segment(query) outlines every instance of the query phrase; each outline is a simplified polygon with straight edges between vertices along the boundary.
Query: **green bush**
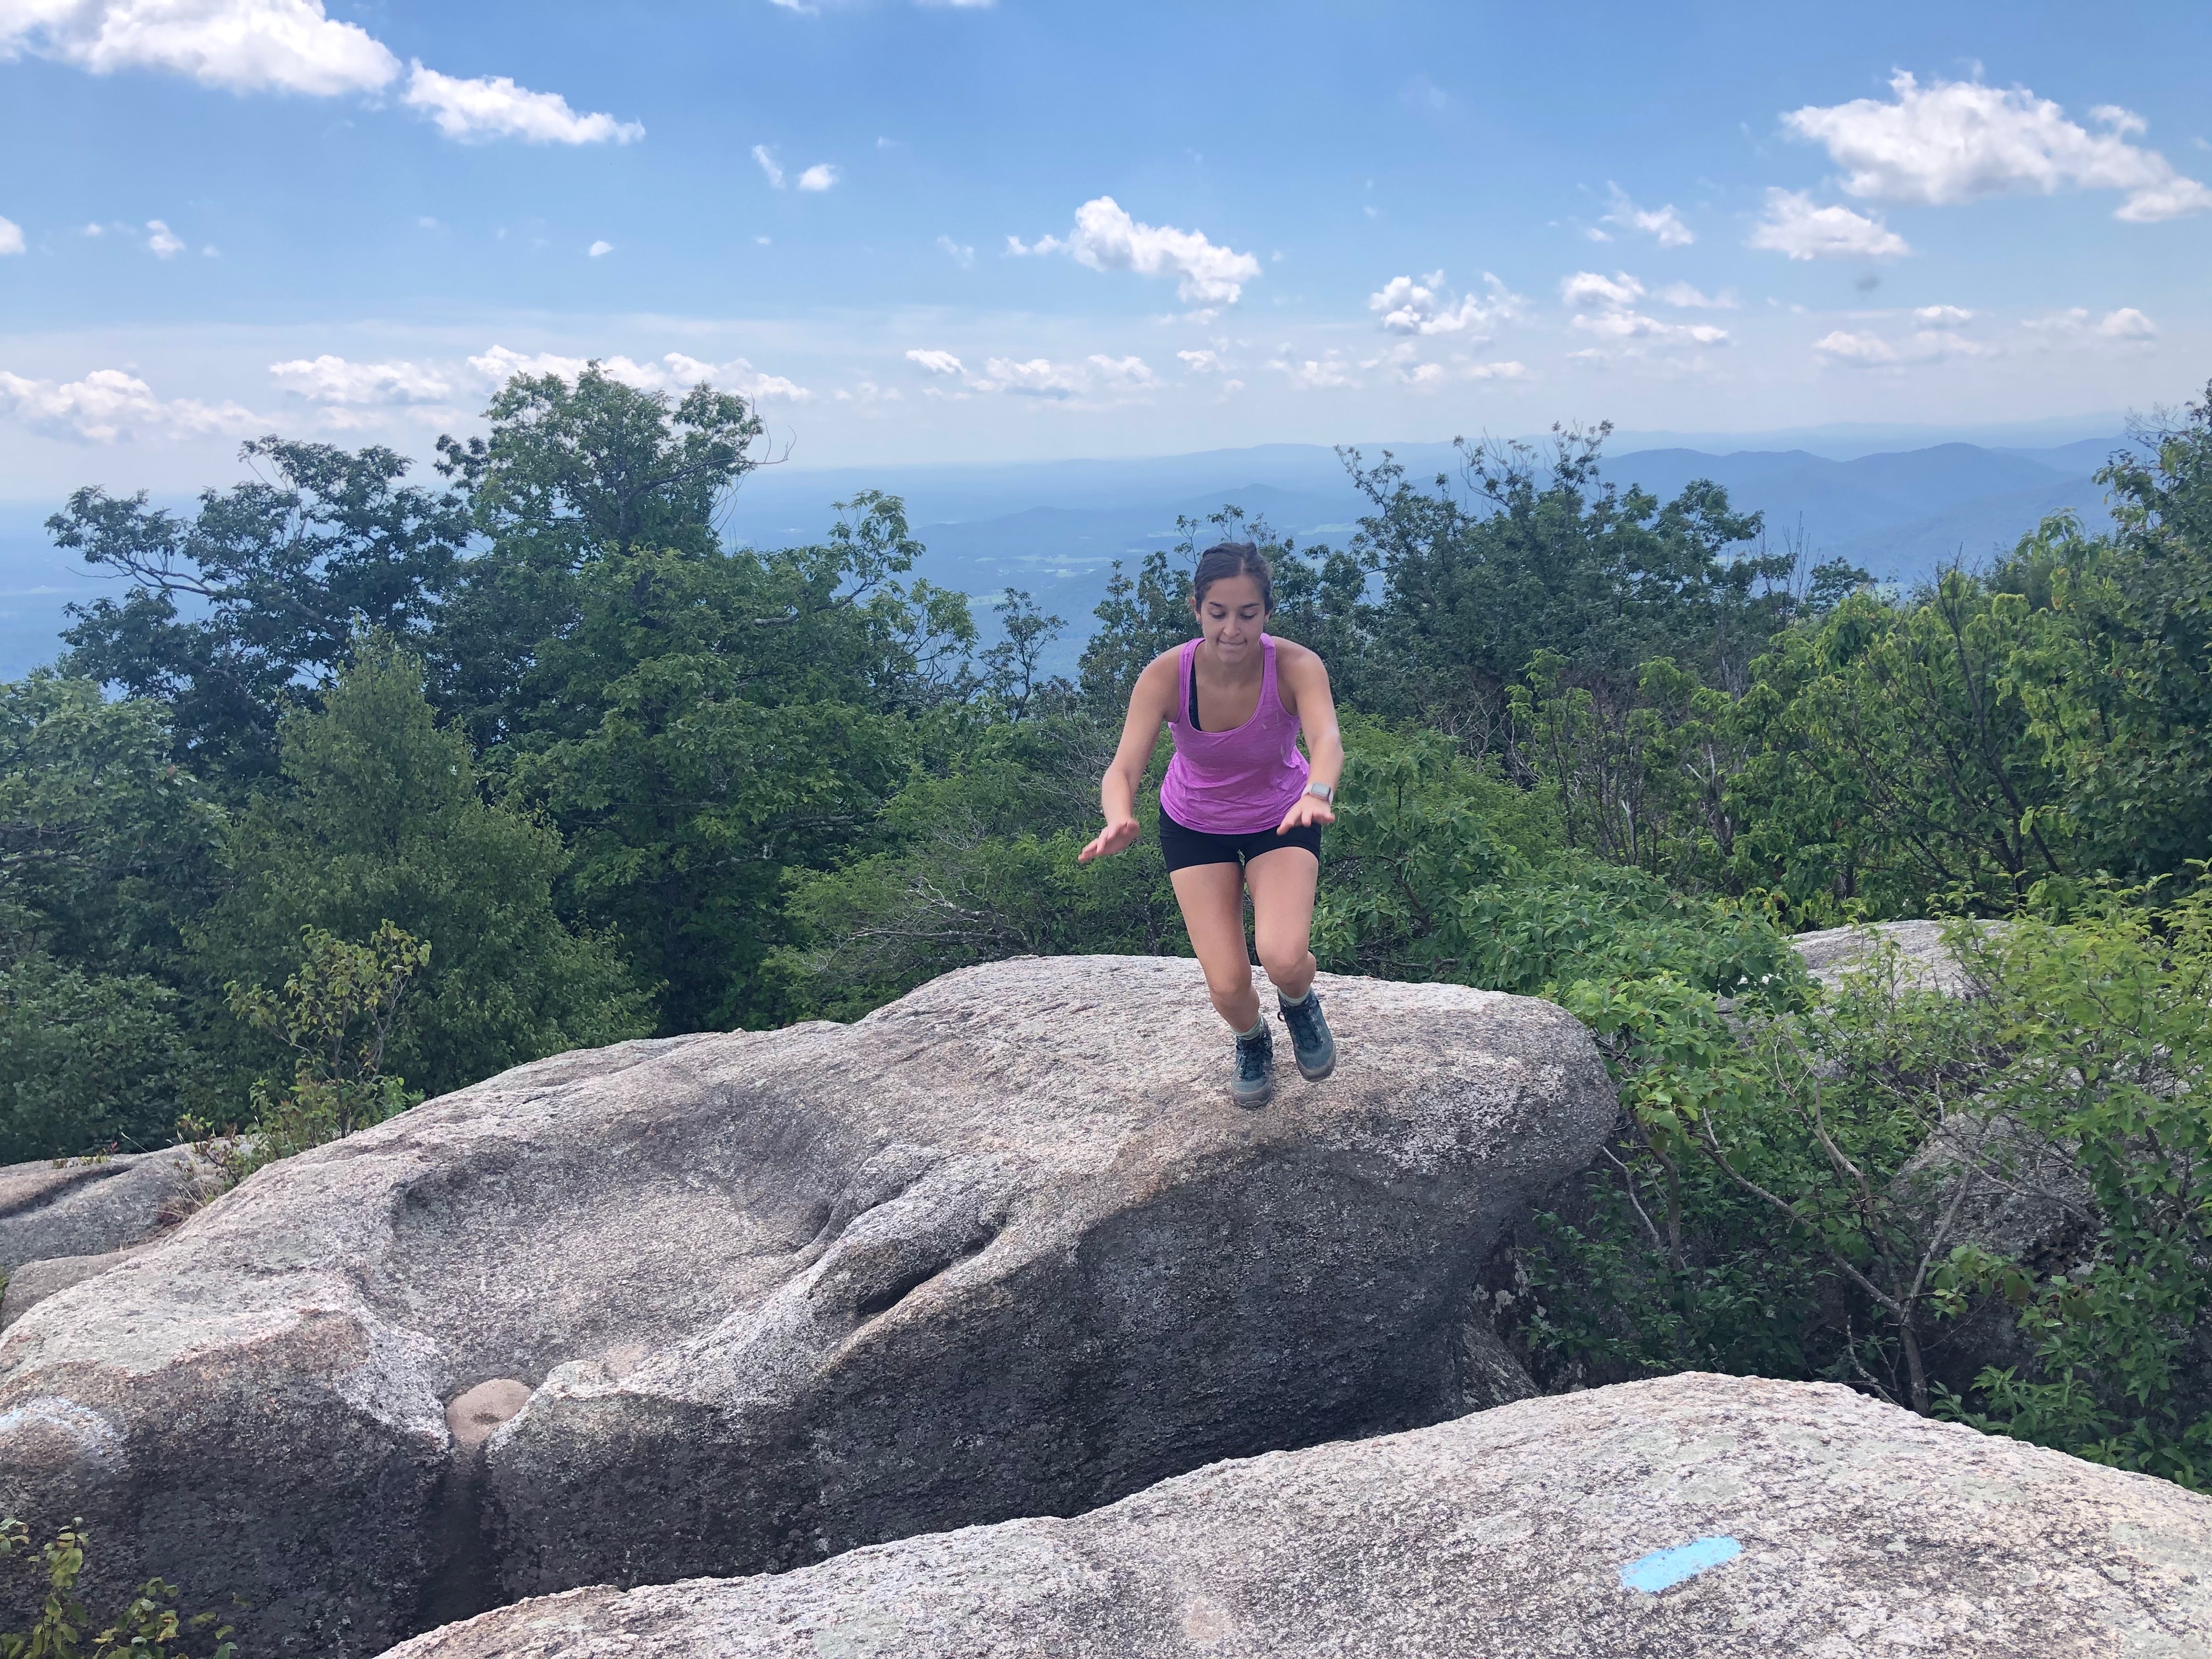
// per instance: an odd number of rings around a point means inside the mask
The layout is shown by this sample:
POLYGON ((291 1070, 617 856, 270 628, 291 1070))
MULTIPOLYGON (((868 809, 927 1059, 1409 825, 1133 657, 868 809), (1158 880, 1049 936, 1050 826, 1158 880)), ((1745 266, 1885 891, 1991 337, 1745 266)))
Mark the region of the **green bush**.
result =
POLYGON ((0 1633, 0 1659, 186 1659, 204 1641, 207 1659, 234 1659, 238 1650, 229 1638, 232 1629, 211 1612, 185 1617, 176 1610, 177 1589, 158 1577, 146 1581, 125 1606, 111 1617, 94 1617, 76 1594, 90 1542, 80 1522, 58 1531, 33 1555, 28 1525, 18 1519, 0 1520, 0 1564, 28 1565, 45 1580, 38 1618, 28 1632, 0 1633))
POLYGON ((2212 1295, 2212 895, 2202 889, 2154 911, 2136 894, 2105 891, 2064 921, 2026 917, 1997 932, 1960 927, 1951 941, 1971 969, 1978 994, 1961 1000, 1911 988, 1893 956, 1809 1006, 1730 1006, 1671 973, 1577 981, 1561 998, 1597 1032, 1624 1089, 1625 1127, 1579 1213, 1549 1213, 1520 1261, 1528 1291, 1522 1327, 1553 1382, 1607 1380, 1691 1367, 1844 1380, 1911 1407, 2197 1486, 2212 1479, 2212 1360, 2200 1333, 2212 1295), (1960 1316, 2001 1297, 2033 1358, 1945 1384, 1927 1361, 1960 1316), (2070 1206, 2057 1259, 2010 1260, 1967 1220, 1976 1195, 2070 1206), (1907 1168, 1932 1140, 1947 1150, 1941 1164, 1907 1168), (2045 1174, 2027 1180, 2021 1148, 2035 1148, 2045 1174))

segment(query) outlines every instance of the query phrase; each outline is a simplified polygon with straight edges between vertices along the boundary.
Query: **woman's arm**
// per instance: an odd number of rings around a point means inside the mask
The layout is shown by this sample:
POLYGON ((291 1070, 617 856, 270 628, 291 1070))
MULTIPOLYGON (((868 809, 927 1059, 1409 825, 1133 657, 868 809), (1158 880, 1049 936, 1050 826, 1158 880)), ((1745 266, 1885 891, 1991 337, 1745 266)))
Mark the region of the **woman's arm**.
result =
POLYGON ((1106 828, 1079 853, 1079 863, 1123 851, 1139 836, 1134 803, 1161 727, 1171 712, 1179 679, 1179 651, 1170 651, 1158 658, 1143 671, 1133 690, 1124 728, 1115 753, 1102 780, 1101 798, 1106 828))
MULTIPOLYGON (((1316 652, 1278 641, 1278 673, 1294 699, 1292 710, 1300 721, 1310 763, 1310 782, 1334 789, 1340 779, 1345 760, 1340 729, 1325 665, 1316 652)), ((1292 805, 1279 827, 1278 835, 1308 823, 1328 824, 1335 820, 1331 801, 1308 793, 1292 805)))

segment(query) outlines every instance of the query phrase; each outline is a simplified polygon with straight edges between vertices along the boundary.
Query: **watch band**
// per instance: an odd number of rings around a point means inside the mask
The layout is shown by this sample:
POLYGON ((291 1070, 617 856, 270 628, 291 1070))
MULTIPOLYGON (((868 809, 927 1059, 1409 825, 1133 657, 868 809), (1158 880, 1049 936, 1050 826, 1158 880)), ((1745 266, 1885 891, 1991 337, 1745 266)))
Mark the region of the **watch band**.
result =
POLYGON ((1335 790, 1334 786, 1310 781, 1304 793, 1318 798, 1328 804, 1333 804, 1335 790))

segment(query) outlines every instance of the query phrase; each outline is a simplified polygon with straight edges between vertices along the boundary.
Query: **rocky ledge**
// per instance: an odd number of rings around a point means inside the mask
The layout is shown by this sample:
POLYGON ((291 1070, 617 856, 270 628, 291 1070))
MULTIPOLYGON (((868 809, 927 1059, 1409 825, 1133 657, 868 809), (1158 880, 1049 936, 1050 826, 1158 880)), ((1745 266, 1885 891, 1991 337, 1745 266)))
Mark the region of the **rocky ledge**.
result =
POLYGON ((1344 1055, 1334 1079, 1310 1087, 1291 1074, 1270 1109, 1244 1113, 1226 1102, 1227 1042, 1189 961, 1100 957, 1012 961, 946 976, 860 1022, 634 1043, 529 1065, 260 1173, 152 1248, 34 1306, 0 1338, 0 1513, 87 1519, 105 1592, 160 1572, 202 1605, 245 1598, 240 1638, 255 1652, 373 1653, 406 1635, 526 1594, 793 1567, 891 1538, 1020 1516, 1076 1514, 1216 1460, 1431 1423, 1516 1392, 1464 1302, 1480 1259, 1553 1182, 1585 1165, 1615 1118, 1613 1091, 1586 1032, 1552 1004, 1456 988, 1322 979, 1344 1055))
POLYGON ((1409 1433, 1216 1464, 1075 1520, 1030 1519, 865 1548, 799 1572, 618 1590, 602 1587, 526 1601, 408 1642, 388 1659, 1857 1659, 1874 1653, 1941 1654, 1948 1659, 2202 1655, 2212 1639, 2212 1501, 2166 1483, 1912 1415, 1836 1387, 1692 1374, 1518 1402, 1409 1433))

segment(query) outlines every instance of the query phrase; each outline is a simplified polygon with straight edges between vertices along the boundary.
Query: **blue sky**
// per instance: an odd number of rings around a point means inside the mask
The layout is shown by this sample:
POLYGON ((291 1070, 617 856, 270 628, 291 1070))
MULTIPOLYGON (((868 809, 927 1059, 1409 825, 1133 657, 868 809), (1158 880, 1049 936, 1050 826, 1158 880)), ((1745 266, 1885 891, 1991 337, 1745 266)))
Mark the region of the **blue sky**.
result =
POLYGON ((278 0, 0 0, 0 501, 46 500, 82 482, 168 490, 234 477, 237 439, 266 429, 426 452, 438 430, 465 429, 506 370, 600 356, 642 384, 678 387, 702 375, 752 392, 800 465, 1159 453, 1278 441, 1430 440, 1605 418, 1642 429, 1746 432, 1846 421, 1974 424, 2143 408, 2192 396, 2212 373, 2211 9, 2202 5, 1637 5, 1072 3, 692 0, 650 7, 278 0))

